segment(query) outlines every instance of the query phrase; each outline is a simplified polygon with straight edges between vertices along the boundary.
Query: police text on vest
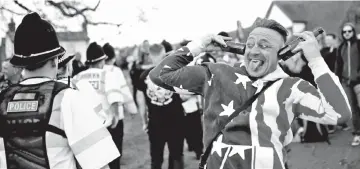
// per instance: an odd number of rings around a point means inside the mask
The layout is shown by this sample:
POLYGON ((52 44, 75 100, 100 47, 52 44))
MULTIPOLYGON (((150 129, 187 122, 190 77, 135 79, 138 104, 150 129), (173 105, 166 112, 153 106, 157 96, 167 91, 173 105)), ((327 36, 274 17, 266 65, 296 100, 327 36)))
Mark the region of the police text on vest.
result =
POLYGON ((7 112, 34 112, 38 111, 38 101, 15 101, 13 102, 9 102, 7 108, 7 112))

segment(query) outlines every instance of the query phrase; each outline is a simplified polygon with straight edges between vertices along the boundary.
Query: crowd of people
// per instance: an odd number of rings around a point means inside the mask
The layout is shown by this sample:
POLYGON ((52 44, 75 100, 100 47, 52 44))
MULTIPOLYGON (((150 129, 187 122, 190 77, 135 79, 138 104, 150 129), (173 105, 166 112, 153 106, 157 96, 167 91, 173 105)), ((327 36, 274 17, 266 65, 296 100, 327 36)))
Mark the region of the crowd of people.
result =
POLYGON ((354 25, 348 23, 343 26, 341 44, 337 45, 338 37, 331 32, 316 38, 313 33, 306 31, 295 35, 304 39, 295 50, 299 52, 286 61, 279 61, 278 52, 288 39, 288 31, 274 20, 262 19, 256 22, 246 41, 246 49, 243 55, 234 54, 222 51, 220 46, 226 46, 226 41, 233 40, 227 33, 223 32, 184 42, 178 48, 166 41, 156 44, 151 44, 145 40, 133 60, 129 60, 125 69, 129 69, 131 84, 127 82, 123 66, 116 64, 117 56, 114 47, 106 42, 102 47, 96 42, 89 43, 86 53, 86 62, 82 63, 80 54, 67 54, 65 49, 60 45, 53 26, 36 13, 30 13, 25 16, 15 32, 14 55, 2 63, 2 75, 0 85, 0 168, 16 169, 29 168, 102 168, 119 169, 123 153, 122 148, 124 133, 124 112, 133 117, 139 113, 142 120, 142 128, 148 135, 152 169, 162 169, 165 144, 169 150, 169 169, 184 169, 184 142, 200 163, 200 168, 287 168, 287 145, 299 137, 301 142, 328 141, 324 133, 334 133, 338 128, 349 130, 348 122, 352 118, 354 133, 352 146, 360 146, 360 73, 360 64, 359 59, 360 43, 357 39, 354 25), (315 129, 321 135, 321 139, 316 139, 315 129))

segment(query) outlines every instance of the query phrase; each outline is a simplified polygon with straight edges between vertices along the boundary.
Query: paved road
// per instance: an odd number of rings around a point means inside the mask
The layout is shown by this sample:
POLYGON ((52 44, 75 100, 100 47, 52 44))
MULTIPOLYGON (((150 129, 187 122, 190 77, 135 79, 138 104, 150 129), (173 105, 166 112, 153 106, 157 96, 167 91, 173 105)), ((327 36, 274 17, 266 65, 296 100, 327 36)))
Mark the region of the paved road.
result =
POLYGON ((289 155, 290 159, 290 168, 293 169, 360 169, 360 146, 356 147, 349 146, 352 140, 352 136, 350 131, 339 131, 334 134, 330 135, 331 146, 326 143, 311 143, 306 144, 292 143, 291 146, 291 151, 289 155))
MULTIPOLYGON (((294 143, 290 144, 291 150, 289 154, 290 162, 290 169, 360 169, 360 146, 354 147, 349 146, 352 137, 350 132, 340 131, 330 136, 331 145, 324 143, 316 143, 306 144, 294 143)), ((150 160, 148 139, 146 133, 141 130, 141 121, 139 115, 134 119, 126 118, 125 123, 124 156, 121 161, 122 165, 122 169, 150 169, 150 160)), ((198 162, 195 158, 195 154, 186 151, 186 145, 185 143, 184 156, 186 169, 196 169, 198 162)), ((166 159, 168 154, 166 150, 164 157, 165 158, 163 168, 167 169, 167 163, 166 159)))

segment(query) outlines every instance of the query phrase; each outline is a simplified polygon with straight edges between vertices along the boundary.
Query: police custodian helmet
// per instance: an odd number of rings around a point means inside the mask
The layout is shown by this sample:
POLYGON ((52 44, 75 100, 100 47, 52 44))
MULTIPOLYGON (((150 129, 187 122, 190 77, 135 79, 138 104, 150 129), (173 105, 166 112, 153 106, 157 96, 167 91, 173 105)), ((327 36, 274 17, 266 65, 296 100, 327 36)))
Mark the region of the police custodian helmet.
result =
POLYGON ((52 25, 46 21, 41 18, 38 14, 33 12, 34 13, 27 14, 23 19, 21 23, 18 27, 15 33, 14 44, 14 54, 10 62, 12 65, 19 67, 25 67, 36 64, 44 62, 56 57, 59 57, 65 54, 65 49, 60 45, 55 31, 52 25))

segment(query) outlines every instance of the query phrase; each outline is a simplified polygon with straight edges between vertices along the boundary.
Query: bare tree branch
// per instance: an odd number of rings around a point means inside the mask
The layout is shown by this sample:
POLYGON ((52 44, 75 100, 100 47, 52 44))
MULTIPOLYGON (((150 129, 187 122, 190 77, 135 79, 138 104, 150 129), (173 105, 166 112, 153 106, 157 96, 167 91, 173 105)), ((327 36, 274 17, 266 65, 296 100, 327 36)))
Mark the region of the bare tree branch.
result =
POLYGON ((78 15, 82 15, 84 12, 89 11, 96 11, 98 7, 100 4, 101 0, 99 0, 95 7, 93 8, 88 7, 81 9, 79 9, 68 3, 63 1, 64 2, 55 2, 51 0, 49 0, 46 2, 50 5, 55 7, 60 10, 60 11, 64 16, 73 17, 78 15), (75 11, 72 13, 70 13, 70 11, 75 11), (67 9, 68 11, 64 10, 67 9))
POLYGON ((86 23, 90 25, 108 25, 120 27, 122 24, 123 23, 119 24, 108 22, 99 22, 89 21, 89 19, 86 23))
POLYGON ((72 5, 68 4, 70 3, 62 2, 55 2, 51 0, 46 1, 52 6, 56 8, 60 11, 63 16, 69 17, 82 16, 84 20, 85 23, 91 25, 110 25, 119 27, 123 24, 112 23, 108 22, 101 22, 91 21, 85 14, 86 11, 96 11, 98 7, 100 4, 101 0, 99 0, 95 7, 93 8, 87 7, 82 9, 78 9, 72 5), (71 12, 72 11, 74 12, 71 12))
POLYGON ((16 12, 13 10, 7 8, 3 6, 1 8, 0 6, 0 10, 6 11, 13 14, 22 16, 27 14, 23 13, 16 12))
POLYGON ((19 2, 17 1, 19 0, 14 0, 14 3, 20 7, 21 8, 27 11, 28 13, 33 12, 33 11, 28 8, 24 5, 19 2))
MULTIPOLYGON (((120 27, 123 23, 113 23, 109 22, 101 21, 98 22, 91 19, 90 16, 86 15, 86 12, 90 12, 91 11, 95 12, 98 8, 100 4, 101 0, 98 0, 97 4, 93 7, 86 7, 82 8, 78 7, 78 4, 70 3, 72 2, 64 1, 56 2, 52 0, 46 0, 47 5, 59 10, 61 14, 65 17, 71 18, 72 17, 81 17, 84 19, 84 23, 90 25, 107 25, 120 27)), ((20 2, 17 0, 13 0, 14 3, 19 7, 24 10, 28 13, 33 12, 38 12, 41 17, 45 19, 56 28, 60 28, 66 30, 68 29, 65 25, 61 25, 57 24, 52 21, 47 17, 46 13, 39 8, 37 9, 31 9, 24 4, 20 2)), ((4 11, 17 15, 26 15, 26 13, 21 13, 11 9, 1 6, 0 11, 4 11)))

